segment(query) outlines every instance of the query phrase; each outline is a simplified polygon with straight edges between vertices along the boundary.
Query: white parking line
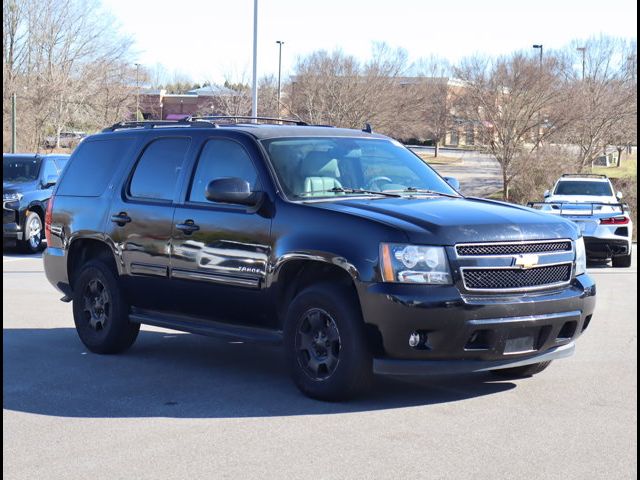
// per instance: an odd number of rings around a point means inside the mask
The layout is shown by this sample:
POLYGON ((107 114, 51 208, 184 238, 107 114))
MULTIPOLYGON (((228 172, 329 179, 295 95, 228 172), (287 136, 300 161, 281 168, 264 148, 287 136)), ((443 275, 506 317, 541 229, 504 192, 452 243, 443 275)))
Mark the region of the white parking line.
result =
POLYGON ((3 263, 9 263, 21 261, 38 261, 42 262, 42 255, 30 255, 3 255, 3 263))

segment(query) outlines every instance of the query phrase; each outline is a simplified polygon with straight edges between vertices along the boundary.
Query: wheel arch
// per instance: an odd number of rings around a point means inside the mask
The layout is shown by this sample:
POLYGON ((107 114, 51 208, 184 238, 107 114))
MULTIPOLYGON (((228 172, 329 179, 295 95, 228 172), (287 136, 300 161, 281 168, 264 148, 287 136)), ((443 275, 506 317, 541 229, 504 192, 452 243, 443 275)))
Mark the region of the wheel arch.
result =
MULTIPOLYGON (((359 311, 363 316, 357 285, 359 281, 358 272, 353 266, 341 261, 332 261, 317 255, 313 258, 303 255, 292 255, 280 263, 275 270, 272 285, 273 293, 277 311, 279 328, 283 327, 289 305, 298 294, 311 285, 322 283, 328 283, 345 289, 354 301, 359 311)), ((367 339, 373 353, 377 354, 383 351, 382 337, 378 329, 374 325, 366 323, 363 319, 367 339)))
POLYGON ((73 288, 75 279, 84 264, 93 259, 99 259, 105 262, 109 267, 113 269, 115 273, 118 273, 117 263, 113 249, 109 244, 101 240, 93 238, 80 238, 72 241, 68 248, 67 274, 68 274, 69 285, 73 288))

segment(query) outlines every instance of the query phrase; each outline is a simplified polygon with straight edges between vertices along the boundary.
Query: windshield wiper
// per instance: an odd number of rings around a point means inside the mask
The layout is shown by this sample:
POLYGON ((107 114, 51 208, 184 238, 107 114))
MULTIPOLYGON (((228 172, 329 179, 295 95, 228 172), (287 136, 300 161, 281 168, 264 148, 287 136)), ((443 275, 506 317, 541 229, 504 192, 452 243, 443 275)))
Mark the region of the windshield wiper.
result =
POLYGON ((402 196, 401 194, 395 193, 378 191, 374 191, 362 189, 345 188, 339 187, 335 187, 331 189, 309 192, 304 192, 297 195, 300 197, 305 197, 322 193, 337 193, 356 194, 360 194, 377 195, 398 198, 402 196))
POLYGON ((437 191, 428 189, 420 189, 413 187, 408 187, 403 190, 392 190, 386 192, 396 192, 409 193, 414 194, 412 193, 425 194, 443 196, 451 198, 459 198, 462 196, 458 195, 450 194, 437 191))

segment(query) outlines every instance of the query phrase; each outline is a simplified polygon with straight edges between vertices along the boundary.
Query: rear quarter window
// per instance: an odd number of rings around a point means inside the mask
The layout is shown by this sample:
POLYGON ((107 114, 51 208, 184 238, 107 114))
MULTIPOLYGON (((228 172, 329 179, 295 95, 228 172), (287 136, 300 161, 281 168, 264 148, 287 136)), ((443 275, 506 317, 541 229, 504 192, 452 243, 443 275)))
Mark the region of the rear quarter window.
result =
POLYGON ((102 195, 119 165, 127 156, 135 142, 135 138, 113 138, 101 140, 87 141, 80 144, 69 161, 58 187, 57 195, 96 197, 102 195))

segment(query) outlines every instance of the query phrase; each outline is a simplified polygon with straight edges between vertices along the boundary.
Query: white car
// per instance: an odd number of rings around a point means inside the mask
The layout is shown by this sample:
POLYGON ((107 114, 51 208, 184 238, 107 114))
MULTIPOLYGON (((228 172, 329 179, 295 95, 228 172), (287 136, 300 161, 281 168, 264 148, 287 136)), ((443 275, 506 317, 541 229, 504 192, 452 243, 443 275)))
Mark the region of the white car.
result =
POLYGON ((614 267, 630 267, 632 251, 632 235, 633 227, 628 206, 621 203, 622 195, 620 191, 616 193, 610 181, 605 175, 587 174, 564 174, 556 183, 553 190, 544 192, 544 202, 530 202, 529 206, 548 213, 561 215, 575 222, 579 227, 584 238, 588 259, 611 259, 614 267))

